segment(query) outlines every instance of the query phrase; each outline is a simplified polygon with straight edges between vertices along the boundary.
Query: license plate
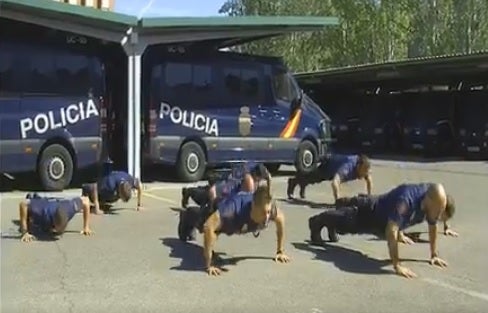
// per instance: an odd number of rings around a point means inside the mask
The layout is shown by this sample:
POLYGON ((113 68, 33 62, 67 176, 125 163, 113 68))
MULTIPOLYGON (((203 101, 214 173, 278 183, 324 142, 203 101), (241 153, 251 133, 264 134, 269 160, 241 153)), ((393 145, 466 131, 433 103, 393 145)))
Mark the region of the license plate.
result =
POLYGON ((468 152, 478 152, 480 151, 480 147, 474 146, 469 147, 467 148, 468 152))
POLYGON ((371 146, 371 142, 367 141, 361 143, 363 144, 361 145, 366 146, 371 146))
POLYGON ((411 146, 415 149, 423 149, 423 145, 421 144, 414 144, 411 146))

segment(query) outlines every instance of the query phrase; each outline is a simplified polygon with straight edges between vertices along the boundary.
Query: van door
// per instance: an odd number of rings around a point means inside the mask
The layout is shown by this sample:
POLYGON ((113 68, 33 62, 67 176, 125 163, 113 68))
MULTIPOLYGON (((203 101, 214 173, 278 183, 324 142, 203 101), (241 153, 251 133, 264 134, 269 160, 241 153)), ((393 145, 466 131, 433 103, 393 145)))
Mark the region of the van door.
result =
POLYGON ((2 42, 0 52, 0 149, 0 172, 7 173, 12 173, 30 170, 30 164, 26 164, 23 159, 22 136, 20 125, 20 115, 21 111, 20 102, 23 84, 24 80, 22 78, 24 67, 20 57, 21 53, 20 49, 16 49, 15 45, 2 42))
POLYGON ((273 97, 272 102, 272 106, 268 108, 268 114, 271 120, 272 130, 269 137, 269 146, 270 144, 269 158, 273 160, 286 162, 294 159, 295 149, 297 145, 297 141, 296 134, 298 131, 302 113, 299 106, 301 104, 297 102, 298 96, 298 88, 289 74, 284 68, 277 67, 272 69, 271 82, 271 88, 273 97))
POLYGON ((261 161, 267 159, 267 151, 269 132, 268 127, 271 120, 266 109, 266 103, 264 85, 264 77, 259 65, 250 64, 243 62, 230 61, 221 63, 222 90, 222 97, 215 100, 219 105, 219 152, 221 152, 221 157, 226 160, 248 160, 261 161))

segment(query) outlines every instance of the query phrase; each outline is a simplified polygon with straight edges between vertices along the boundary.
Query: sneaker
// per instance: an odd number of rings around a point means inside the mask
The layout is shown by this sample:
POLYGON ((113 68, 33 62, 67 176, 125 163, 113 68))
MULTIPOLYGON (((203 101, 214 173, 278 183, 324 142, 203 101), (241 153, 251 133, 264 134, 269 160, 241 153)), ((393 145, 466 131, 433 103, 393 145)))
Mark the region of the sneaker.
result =
POLYGON ((287 193, 288 199, 293 199, 294 190, 296 186, 296 182, 294 178, 289 178, 288 181, 287 189, 287 193))
POLYGON ((181 197, 182 195, 181 206, 181 207, 186 209, 188 205, 189 199, 189 194, 188 189, 184 187, 183 189, 182 187, 181 197))

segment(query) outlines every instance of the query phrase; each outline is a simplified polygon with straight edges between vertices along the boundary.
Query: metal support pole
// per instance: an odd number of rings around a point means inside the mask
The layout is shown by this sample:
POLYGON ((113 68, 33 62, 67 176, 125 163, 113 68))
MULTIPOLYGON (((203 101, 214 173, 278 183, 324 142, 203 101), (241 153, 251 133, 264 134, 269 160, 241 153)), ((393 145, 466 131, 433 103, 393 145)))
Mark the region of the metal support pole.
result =
POLYGON ((142 56, 147 45, 139 40, 138 34, 133 29, 129 29, 126 36, 121 43, 128 57, 128 102, 127 107, 128 111, 127 122, 127 151, 128 173, 136 178, 141 178, 141 138, 142 134, 141 129, 141 109, 142 111, 141 98, 142 70, 142 56))
POLYGON ((129 55, 128 60, 128 91, 127 114, 127 160, 128 164, 127 168, 129 175, 134 175, 134 113, 134 65, 134 59, 133 55, 129 55))
POLYGON ((142 135, 141 128, 141 85, 142 81, 141 72, 142 72, 141 65, 141 55, 138 50, 133 57, 134 65, 134 77, 133 81, 134 85, 134 98, 133 107, 134 111, 133 115, 134 121, 134 129, 133 133, 134 139, 134 171, 132 175, 137 178, 140 178, 141 174, 141 152, 142 154, 141 145, 141 139, 142 135))

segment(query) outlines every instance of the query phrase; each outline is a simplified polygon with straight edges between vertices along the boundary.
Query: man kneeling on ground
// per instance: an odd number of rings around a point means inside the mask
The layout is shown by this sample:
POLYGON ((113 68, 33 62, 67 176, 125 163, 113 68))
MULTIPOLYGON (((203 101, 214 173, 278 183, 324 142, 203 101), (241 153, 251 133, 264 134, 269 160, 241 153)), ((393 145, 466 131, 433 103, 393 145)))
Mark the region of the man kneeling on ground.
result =
POLYGON ((410 243, 402 230, 426 220, 429 226, 429 237, 431 258, 429 263, 442 267, 448 266, 446 262, 438 257, 437 244, 437 220, 444 221, 444 231, 445 235, 457 236, 457 233, 449 228, 447 221, 452 218, 455 212, 455 206, 453 198, 446 194, 444 187, 440 184, 430 183, 421 184, 403 184, 382 195, 374 196, 361 196, 350 198, 343 198, 336 200, 336 210, 329 210, 309 218, 309 225, 312 243, 322 243, 320 232, 323 227, 327 227, 330 241, 338 241, 337 233, 342 234, 350 233, 355 234, 361 233, 386 234, 390 256, 396 273, 408 278, 417 276, 411 270, 401 265, 398 250, 398 242, 410 243))

